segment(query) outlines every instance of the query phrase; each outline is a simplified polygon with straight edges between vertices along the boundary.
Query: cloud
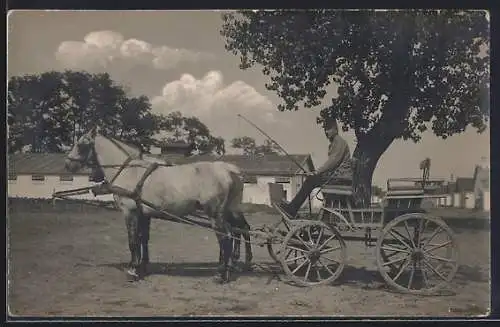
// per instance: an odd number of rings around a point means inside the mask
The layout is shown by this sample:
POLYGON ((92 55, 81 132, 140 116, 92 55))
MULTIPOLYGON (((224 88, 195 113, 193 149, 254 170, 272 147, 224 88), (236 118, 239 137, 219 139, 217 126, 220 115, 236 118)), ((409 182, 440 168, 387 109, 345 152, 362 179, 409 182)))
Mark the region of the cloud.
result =
POLYGON ((197 79, 189 74, 183 74, 180 79, 169 83, 163 87, 161 95, 151 98, 153 110, 157 113, 167 114, 174 111, 179 111, 186 116, 196 116, 209 127, 214 134, 226 137, 234 134, 235 122, 239 121, 236 114, 242 114, 260 123, 276 123, 275 113, 278 111, 269 98, 261 94, 251 86, 242 81, 236 81, 228 85, 224 84, 222 72, 217 71, 210 71, 202 79, 197 79))
POLYGON ((199 52, 187 49, 182 49, 172 48, 165 45, 157 46, 151 44, 145 41, 132 38, 125 40, 124 36, 117 32, 111 31, 96 31, 90 33, 85 36, 83 41, 65 41, 60 44, 55 54, 57 60, 66 68, 81 68, 85 69, 100 68, 107 68, 112 64, 119 63, 131 65, 146 64, 158 69, 167 70, 175 67, 182 63, 192 63, 204 60, 210 60, 214 58, 212 54, 204 52, 199 52))

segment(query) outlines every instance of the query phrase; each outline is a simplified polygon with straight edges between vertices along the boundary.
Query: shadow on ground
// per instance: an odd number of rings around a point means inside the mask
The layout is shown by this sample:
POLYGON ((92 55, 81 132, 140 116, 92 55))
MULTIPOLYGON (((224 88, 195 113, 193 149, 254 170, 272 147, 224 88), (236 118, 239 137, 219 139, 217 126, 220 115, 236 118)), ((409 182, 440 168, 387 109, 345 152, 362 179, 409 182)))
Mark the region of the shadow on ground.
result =
MULTIPOLYGON (((210 277, 216 274, 218 267, 218 263, 213 262, 191 262, 175 263, 153 262, 148 265, 148 275, 163 275, 189 277, 210 277)), ((273 275, 275 270, 271 267, 267 267, 267 265, 258 265, 247 270, 241 263, 238 263, 235 270, 233 272, 233 278, 237 278, 239 276, 262 276, 269 277, 273 275)), ((109 267, 124 271, 128 268, 128 263, 114 263, 110 264, 98 265, 104 267, 109 267)))
MULTIPOLYGON (((377 270, 369 269, 362 267, 356 267, 347 265, 338 279, 333 282, 332 286, 351 286, 360 288, 364 290, 381 290, 398 293, 390 288, 377 270)), ((161 275, 191 277, 211 277, 215 275, 218 267, 218 263, 204 262, 191 262, 175 263, 155 262, 148 265, 148 275, 161 275)), ((235 281, 241 276, 258 276, 268 278, 268 283, 274 279, 279 280, 288 284, 294 284, 288 281, 277 264, 265 264, 256 264, 251 270, 243 269, 242 265, 238 265, 237 270, 233 271, 232 280, 235 281)), ((458 270, 453 282, 454 284, 465 285, 471 282, 477 282, 486 283, 490 280, 480 267, 461 265, 458 270)), ((109 267, 123 271, 128 268, 128 263, 114 263, 98 265, 102 267, 109 267)), ((455 292, 443 290, 433 295, 450 296, 455 295, 455 292)))

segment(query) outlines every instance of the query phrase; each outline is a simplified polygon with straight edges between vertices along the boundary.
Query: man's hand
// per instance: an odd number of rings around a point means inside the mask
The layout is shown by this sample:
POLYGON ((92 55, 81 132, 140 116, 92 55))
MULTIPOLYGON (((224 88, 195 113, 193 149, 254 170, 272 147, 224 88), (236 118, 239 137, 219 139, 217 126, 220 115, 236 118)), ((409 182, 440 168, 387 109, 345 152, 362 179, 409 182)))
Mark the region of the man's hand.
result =
POLYGON ((310 172, 306 172, 306 176, 308 176, 308 177, 317 175, 317 172, 316 171, 312 171, 310 172))

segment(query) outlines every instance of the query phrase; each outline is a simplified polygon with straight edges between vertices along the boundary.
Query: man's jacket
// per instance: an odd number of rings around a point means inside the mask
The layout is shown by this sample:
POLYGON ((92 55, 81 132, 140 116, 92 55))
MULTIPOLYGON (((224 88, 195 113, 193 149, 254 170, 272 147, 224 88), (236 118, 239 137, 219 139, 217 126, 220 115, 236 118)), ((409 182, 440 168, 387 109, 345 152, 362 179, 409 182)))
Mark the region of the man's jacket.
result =
POLYGON ((343 138, 338 135, 336 135, 331 142, 328 149, 328 158, 324 165, 317 170, 319 174, 330 177, 331 175, 332 179, 343 179, 352 180, 352 162, 349 148, 347 142, 343 138))

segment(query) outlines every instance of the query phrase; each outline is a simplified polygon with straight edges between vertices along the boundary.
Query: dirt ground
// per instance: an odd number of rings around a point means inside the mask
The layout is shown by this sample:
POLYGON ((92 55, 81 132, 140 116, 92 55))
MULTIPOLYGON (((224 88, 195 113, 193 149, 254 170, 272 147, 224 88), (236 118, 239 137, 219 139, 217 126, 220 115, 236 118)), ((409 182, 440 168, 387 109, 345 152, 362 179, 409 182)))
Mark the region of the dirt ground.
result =
MULTIPOLYGON (((142 281, 133 283, 127 281, 123 268, 130 259, 124 221, 118 212, 104 211, 96 213, 72 212, 22 212, 18 210, 9 214, 10 242, 9 288, 8 301, 11 314, 37 316, 160 316, 183 315, 313 315, 340 316, 457 316, 486 314, 490 304, 490 263, 489 230, 454 229, 459 239, 461 265, 447 295, 427 297, 399 294, 388 289, 376 270, 375 248, 367 248, 361 243, 348 243, 348 263, 336 286, 303 288, 286 284, 283 274, 278 281, 265 267, 272 267, 272 261, 265 248, 254 247, 254 261, 260 265, 255 271, 239 275, 236 281, 225 285, 215 284, 212 279, 218 256, 218 249, 213 233, 204 229, 156 220, 152 222, 150 249, 152 274, 142 281)), ((276 216, 255 213, 247 216, 250 223, 255 226, 275 221, 276 216)))

